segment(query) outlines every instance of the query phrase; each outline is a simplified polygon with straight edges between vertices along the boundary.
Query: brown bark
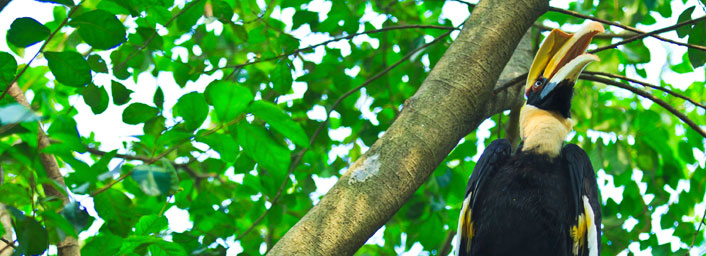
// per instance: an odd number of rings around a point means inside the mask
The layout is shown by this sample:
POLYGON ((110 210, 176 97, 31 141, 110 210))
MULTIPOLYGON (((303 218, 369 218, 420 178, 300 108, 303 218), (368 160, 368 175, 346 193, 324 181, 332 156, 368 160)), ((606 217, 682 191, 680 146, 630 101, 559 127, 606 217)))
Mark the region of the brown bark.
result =
MULTIPOLYGON (((494 95, 493 89, 505 65, 510 58, 522 37, 538 16, 545 12, 548 7, 548 0, 524 0, 519 1, 483 1, 477 5, 460 34, 433 69, 416 94, 408 100, 399 116, 382 137, 359 159, 355 162, 336 184, 272 249, 267 255, 351 255, 404 204, 459 141, 488 117, 522 103, 522 86, 513 87, 494 95)), ((505 69, 508 80, 526 72, 528 63, 505 69)), ((514 57, 532 60, 532 54, 529 45, 516 53, 514 57)))
MULTIPOLYGON (((40 153, 39 155, 39 159, 46 175, 57 183, 63 191, 58 190, 58 189, 50 184, 43 184, 42 186, 46 197, 52 197, 60 199, 65 206, 70 201, 67 195, 66 186, 58 165, 56 158, 52 154, 40 153)), ((76 238, 67 236, 64 240, 57 244, 58 252, 58 256, 75 256, 80 255, 80 248, 76 238)), ((18 103, 23 105, 28 108, 31 108, 23 92, 15 82, 8 89, 8 94, 14 98, 18 103)), ((38 134, 38 151, 42 150, 50 145, 49 139, 42 128, 40 123, 39 125, 38 134)))

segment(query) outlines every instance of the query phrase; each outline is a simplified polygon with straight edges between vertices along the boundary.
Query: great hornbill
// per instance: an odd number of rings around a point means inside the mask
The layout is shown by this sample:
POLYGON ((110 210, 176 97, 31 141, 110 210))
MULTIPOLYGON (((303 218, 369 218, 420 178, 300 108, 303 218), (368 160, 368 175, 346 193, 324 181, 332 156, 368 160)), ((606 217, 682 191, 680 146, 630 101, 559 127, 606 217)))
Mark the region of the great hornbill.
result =
POLYGON ((505 139, 494 140, 485 150, 478 161, 468 182, 465 198, 459 219, 456 255, 582 255, 595 256, 599 255, 601 237, 601 215, 596 177, 588 156, 580 147, 574 144, 563 144, 573 125, 570 115, 571 100, 575 83, 583 69, 591 62, 600 60, 597 56, 585 52, 593 36, 605 30, 599 22, 589 22, 573 35, 554 29, 543 42, 532 64, 526 83, 526 93, 527 101, 520 114, 520 130, 522 142, 513 154, 511 144, 505 139))

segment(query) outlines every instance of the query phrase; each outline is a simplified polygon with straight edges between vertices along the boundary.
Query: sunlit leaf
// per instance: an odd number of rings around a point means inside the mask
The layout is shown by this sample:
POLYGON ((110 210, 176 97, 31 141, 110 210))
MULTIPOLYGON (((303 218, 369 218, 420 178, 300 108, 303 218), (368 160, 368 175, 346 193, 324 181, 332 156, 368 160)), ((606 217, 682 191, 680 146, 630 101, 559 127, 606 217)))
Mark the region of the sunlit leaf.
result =
POLYGON ((68 86, 81 87, 91 81, 91 73, 90 68, 87 62, 79 53, 71 51, 66 51, 64 52, 45 52, 44 55, 47 59, 49 68, 56 78, 56 80, 68 86))
POLYGON ((308 147, 309 142, 306 134, 303 129, 279 108, 271 103, 263 101, 255 101, 248 110, 259 118, 267 122, 270 126, 290 139, 295 144, 302 147, 308 147))
POLYGON ((231 82, 225 81, 218 81, 210 84, 204 92, 208 103, 214 106, 215 112, 220 122, 228 122, 234 119, 245 109, 254 98, 251 92, 246 88, 231 82))
POLYGON ((150 235, 148 234, 158 233, 163 230, 167 228, 168 224, 167 218, 163 216, 153 215, 146 215, 141 217, 138 221, 135 226, 135 233, 138 235, 150 235))
POLYGON ((157 116, 159 110, 155 108, 142 103, 132 103, 123 111, 122 115, 122 119, 124 123, 131 124, 136 124, 143 123, 157 116))
POLYGON ((204 96, 200 93, 196 92, 192 92, 182 96, 177 102, 174 107, 174 110, 178 116, 184 117, 185 124, 188 130, 194 130, 201 126, 201 125, 205 120, 208 114, 209 109, 204 96))
POLYGON ((126 41, 126 35, 125 28, 121 22, 117 19, 115 15, 103 10, 94 10, 81 14, 80 16, 73 18, 69 24, 78 28, 78 31, 84 41, 96 49, 106 50, 117 46, 126 41))
POLYGON ((237 126, 238 142, 243 148, 245 153, 268 170, 276 173, 283 176, 286 172, 290 162, 290 155, 289 150, 278 144, 261 128, 246 124, 241 124, 237 126))
POLYGON ((132 178, 137 182, 144 193, 151 196, 172 194, 178 187, 178 180, 176 176, 176 173, 173 168, 165 168, 164 166, 152 165, 141 165, 133 168, 132 178))

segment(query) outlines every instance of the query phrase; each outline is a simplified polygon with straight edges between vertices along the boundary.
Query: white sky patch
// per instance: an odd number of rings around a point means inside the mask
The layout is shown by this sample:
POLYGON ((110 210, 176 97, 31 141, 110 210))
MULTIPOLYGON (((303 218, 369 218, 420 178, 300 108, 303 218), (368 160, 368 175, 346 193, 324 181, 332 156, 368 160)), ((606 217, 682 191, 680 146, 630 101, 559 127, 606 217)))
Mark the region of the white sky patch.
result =
POLYGON ((317 188, 317 190, 309 195, 310 199, 312 200, 314 204, 318 204, 318 201, 319 203, 321 197, 327 193, 335 184, 338 180, 338 177, 334 176, 329 177, 327 178, 323 178, 318 176, 314 174, 313 176, 312 174, 312 179, 313 179, 317 188))
POLYGON ((171 206, 163 215, 168 219, 169 227, 170 231, 177 232, 184 232, 192 229, 193 225, 189 218, 189 211, 181 209, 175 206, 171 206))
POLYGON ((385 227, 384 225, 378 229, 374 234, 374 235, 369 238, 366 242, 365 244, 375 244, 379 246, 384 246, 384 243, 385 241, 383 237, 385 229, 385 227))
POLYGON ((379 154, 373 154, 365 159, 361 162, 357 162, 352 166, 350 171, 351 173, 349 181, 348 181, 350 185, 360 182, 363 182, 375 175, 379 172, 381 164, 378 160, 379 158, 379 154))

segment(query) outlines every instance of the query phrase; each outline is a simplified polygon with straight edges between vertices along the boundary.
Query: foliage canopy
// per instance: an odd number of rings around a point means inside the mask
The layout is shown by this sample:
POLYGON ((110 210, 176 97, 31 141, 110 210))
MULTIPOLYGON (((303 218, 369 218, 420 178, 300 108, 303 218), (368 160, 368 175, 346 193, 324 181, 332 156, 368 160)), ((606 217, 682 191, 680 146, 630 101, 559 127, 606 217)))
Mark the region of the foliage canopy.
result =
MULTIPOLYGON (((16 251, 27 254, 40 254, 66 237, 81 234, 83 255, 150 255, 224 254, 229 248, 247 255, 263 254, 317 202, 327 183, 334 181, 391 125, 406 99, 412 96, 460 29, 444 16, 445 5, 472 10, 474 5, 455 1, 316 1, 196 0, 190 1, 44 0, 53 7, 53 17, 43 24, 38 17, 20 17, 6 27, 8 51, 0 54, 0 171, 0 201, 13 216, 16 251), (118 127, 108 127, 122 136, 106 136, 106 131, 91 130, 91 122, 106 122, 116 118, 118 127), (42 159, 40 153, 56 157, 62 174, 57 176, 42 159), (164 216, 170 209, 189 218, 190 226, 164 216), (71 193, 50 194, 48 186, 71 193), (41 144, 43 134, 43 128, 51 144, 41 144), (128 137, 120 129, 137 132, 128 137), (12 93, 11 87, 19 87, 20 93, 12 93)), ((706 184, 704 158, 705 89, 706 25, 704 1, 627 1, 580 1, 545 13, 533 28, 534 45, 541 41, 541 32, 561 26, 569 30, 584 22, 583 14, 630 27, 606 26, 608 32, 594 40, 601 62, 591 65, 576 90, 572 113, 577 123, 570 141, 587 150, 598 173, 603 196, 603 254, 612 255, 649 249, 653 255, 683 255, 690 247, 703 248, 704 239, 702 222, 706 184), (678 46, 632 28, 636 27, 669 28, 659 37, 681 42, 678 46), (665 230, 673 231, 666 242, 657 238, 665 230), (674 10, 684 2, 686 10, 674 10)), ((486 143, 503 136, 510 110, 492 117, 484 128, 465 137, 408 202, 381 230, 381 237, 362 247, 358 255, 394 255, 416 246, 433 254, 447 253, 456 225, 466 183, 474 166, 474 158, 486 143)))

